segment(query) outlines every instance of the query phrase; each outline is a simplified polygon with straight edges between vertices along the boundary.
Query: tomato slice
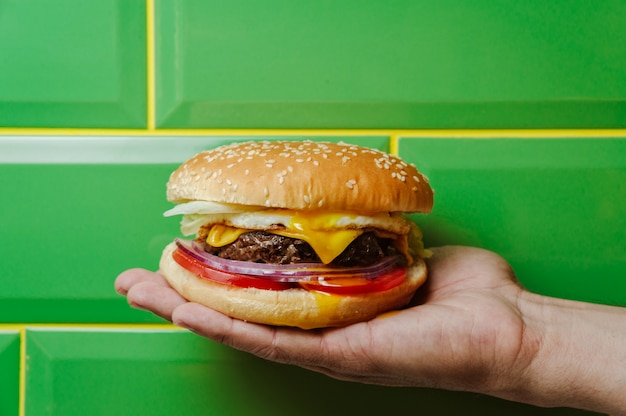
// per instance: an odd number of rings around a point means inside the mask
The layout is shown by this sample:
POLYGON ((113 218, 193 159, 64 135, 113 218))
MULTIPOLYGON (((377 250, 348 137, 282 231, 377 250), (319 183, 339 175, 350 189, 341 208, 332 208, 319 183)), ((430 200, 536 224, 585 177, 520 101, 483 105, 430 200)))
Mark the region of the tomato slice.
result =
POLYGON ((185 253, 180 249, 176 249, 172 255, 174 260, 182 267, 194 274, 202 278, 218 283, 245 288, 255 288, 267 290, 284 290, 298 286, 291 283, 278 282, 246 275, 221 271, 209 267, 185 253))
POLYGON ((385 291, 393 288, 399 285, 405 280, 407 273, 407 267, 397 267, 387 272, 380 275, 373 279, 361 277, 343 277, 314 281, 299 282, 300 286, 308 290, 314 290, 332 294, 351 295, 356 295, 366 293, 371 293, 385 291))
POLYGON ((179 248, 173 252, 173 259, 183 268, 200 277, 217 283, 246 288, 255 288, 267 290, 283 290, 300 287, 304 289, 342 295, 354 295, 379 292, 391 289, 401 284, 406 277, 407 271, 406 267, 397 267, 374 278, 356 277, 337 277, 314 281, 304 281, 296 283, 280 282, 247 275, 216 270, 189 255, 179 248))

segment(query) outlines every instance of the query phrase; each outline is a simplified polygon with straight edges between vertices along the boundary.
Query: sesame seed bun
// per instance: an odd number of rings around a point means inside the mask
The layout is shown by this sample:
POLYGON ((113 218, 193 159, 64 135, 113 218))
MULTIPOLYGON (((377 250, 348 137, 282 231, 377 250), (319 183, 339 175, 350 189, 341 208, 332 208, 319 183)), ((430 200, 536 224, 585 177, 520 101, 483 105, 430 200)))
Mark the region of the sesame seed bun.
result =
POLYGON ((325 210, 371 212, 430 212, 433 204, 433 193, 426 177, 413 166, 394 156, 377 150, 353 145, 332 143, 280 141, 272 142, 264 141, 231 144, 197 154, 172 173, 167 188, 167 199, 176 203, 195 200, 302 210, 325 210))
POLYGON ((176 247, 175 243, 171 243, 164 249, 160 264, 160 270, 172 287, 188 300, 204 305, 232 317, 246 321, 272 325, 298 327, 306 329, 341 326, 369 320, 385 312, 405 306, 411 299, 415 291, 426 280, 427 272, 423 259, 417 259, 409 269, 406 280, 400 285, 386 291, 359 295, 335 295, 323 294, 297 288, 278 291, 236 287, 212 282, 198 277, 182 267, 173 259, 172 254, 176 247))

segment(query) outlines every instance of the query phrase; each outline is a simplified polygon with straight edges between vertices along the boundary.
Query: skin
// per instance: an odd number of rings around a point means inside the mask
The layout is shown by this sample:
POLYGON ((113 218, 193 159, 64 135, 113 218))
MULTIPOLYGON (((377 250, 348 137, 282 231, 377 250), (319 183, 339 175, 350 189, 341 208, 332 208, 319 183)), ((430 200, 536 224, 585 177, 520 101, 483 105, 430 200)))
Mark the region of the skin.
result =
POLYGON ((519 285, 508 263, 492 252, 470 247, 443 247, 434 249, 432 258, 428 260, 429 278, 408 308, 383 315, 371 321, 340 328, 307 331, 291 328, 264 326, 233 319, 196 303, 188 302, 172 289, 160 274, 140 269, 125 270, 116 280, 116 290, 127 298, 132 307, 147 310, 197 334, 272 361, 300 366, 342 380, 393 386, 431 387, 452 390, 471 391, 545 407, 564 406, 626 416, 626 309, 552 298, 530 293, 519 285))

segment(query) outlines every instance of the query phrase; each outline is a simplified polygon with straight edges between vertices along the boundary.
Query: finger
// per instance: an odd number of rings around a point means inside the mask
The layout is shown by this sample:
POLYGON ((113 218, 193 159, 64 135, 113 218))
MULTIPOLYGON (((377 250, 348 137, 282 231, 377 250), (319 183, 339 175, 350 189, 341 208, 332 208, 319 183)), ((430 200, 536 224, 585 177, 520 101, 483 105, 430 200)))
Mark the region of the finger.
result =
POLYGON ((170 321, 172 320, 172 312, 179 306, 188 302, 182 296, 168 285, 164 279, 146 279, 131 286, 127 293, 127 299, 130 306, 137 309, 147 310, 152 312, 158 316, 170 321))
POLYGON ((219 312, 199 304, 191 302, 176 309, 171 317, 174 324, 188 329, 202 336, 243 351, 269 359, 279 358, 274 355, 269 349, 275 344, 276 331, 275 327, 250 323, 240 320, 231 318, 219 312))
POLYGON ((163 276, 158 273, 138 268, 130 269, 123 272, 116 278, 114 285, 116 292, 122 295, 126 295, 131 287, 139 283, 146 281, 154 282, 163 285, 167 285, 167 283, 163 277, 163 276))
POLYGON ((270 326, 246 322, 241 320, 231 318, 214 310, 195 303, 189 303, 177 307, 172 316, 172 320, 174 324, 188 329, 202 336, 232 347, 275 362, 320 368, 329 368, 329 358, 334 354, 328 349, 327 331, 321 330, 302 330, 295 328, 270 326))

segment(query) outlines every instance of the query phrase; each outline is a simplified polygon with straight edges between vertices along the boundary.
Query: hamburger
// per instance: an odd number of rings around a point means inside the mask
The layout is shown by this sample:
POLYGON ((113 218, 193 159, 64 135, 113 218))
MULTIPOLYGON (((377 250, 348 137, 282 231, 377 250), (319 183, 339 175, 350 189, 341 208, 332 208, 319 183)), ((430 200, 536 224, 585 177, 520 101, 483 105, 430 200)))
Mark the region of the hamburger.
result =
POLYGON ((222 146, 197 154, 185 162, 172 173, 167 184, 167 199, 177 205, 166 212, 165 216, 182 215, 181 232, 190 239, 177 239, 164 248, 160 264, 161 272, 172 287, 188 300, 199 303, 235 318, 258 323, 307 329, 346 325, 371 319, 382 313, 401 308, 407 304, 428 276, 424 259, 429 253, 423 248, 421 231, 405 214, 430 212, 433 204, 433 192, 426 177, 412 165, 394 156, 378 150, 348 144, 306 141, 253 141, 222 146))

